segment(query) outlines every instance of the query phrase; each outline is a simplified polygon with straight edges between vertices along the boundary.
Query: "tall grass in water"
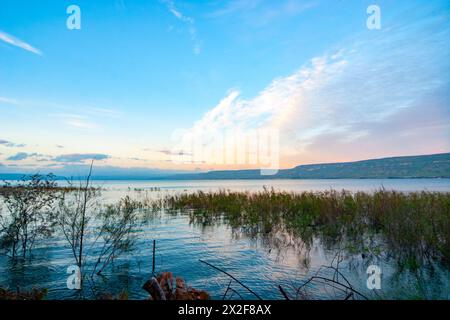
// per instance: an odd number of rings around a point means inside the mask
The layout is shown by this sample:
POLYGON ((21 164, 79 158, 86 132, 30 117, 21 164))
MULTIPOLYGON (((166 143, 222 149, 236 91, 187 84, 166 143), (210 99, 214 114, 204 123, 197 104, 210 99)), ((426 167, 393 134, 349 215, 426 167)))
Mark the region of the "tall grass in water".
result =
POLYGON ((253 227, 262 233, 269 233, 276 227, 282 226, 290 234, 301 238, 305 242, 311 242, 313 237, 319 236, 324 243, 329 245, 345 243, 346 249, 363 254, 372 253, 380 248, 370 247, 381 241, 384 249, 397 258, 400 263, 409 268, 418 268, 423 262, 437 261, 449 267, 450 263, 450 193, 424 192, 405 193, 393 191, 381 190, 371 193, 360 192, 352 193, 345 191, 304 192, 300 193, 282 192, 266 189, 260 192, 235 192, 223 190, 216 192, 199 192, 191 194, 181 194, 166 196, 158 205, 170 210, 182 211, 189 210, 197 220, 206 222, 222 218, 235 227, 253 227))

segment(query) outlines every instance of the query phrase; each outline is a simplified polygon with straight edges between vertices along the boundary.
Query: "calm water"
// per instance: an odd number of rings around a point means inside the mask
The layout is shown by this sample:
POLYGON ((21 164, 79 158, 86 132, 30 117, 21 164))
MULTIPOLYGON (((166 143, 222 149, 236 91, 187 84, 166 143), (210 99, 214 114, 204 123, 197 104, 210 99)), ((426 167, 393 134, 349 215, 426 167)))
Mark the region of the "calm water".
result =
POLYGON ((322 179, 320 180, 209 180, 187 181, 130 181, 126 180, 122 181, 93 181, 98 186, 103 186, 111 190, 123 190, 138 188, 147 189, 153 187, 157 187, 163 190, 178 191, 192 191, 201 190, 206 191, 213 190, 226 189, 242 191, 256 191, 261 190, 266 186, 272 187, 278 190, 302 192, 300 191, 320 191, 332 189, 339 190, 344 189, 352 191, 373 191, 382 188, 391 189, 405 192, 426 190, 431 191, 450 191, 450 179, 322 179))
MULTIPOLYGON (((233 229, 224 223, 218 223, 212 226, 193 223, 187 214, 171 214, 162 212, 145 218, 143 228, 138 232, 136 250, 118 259, 112 268, 105 272, 105 278, 95 280, 96 293, 105 291, 116 293, 127 290, 131 299, 147 298, 147 293, 140 288, 150 276, 152 261, 152 240, 157 239, 156 272, 169 271, 184 278, 189 286, 209 291, 215 299, 221 299, 230 280, 227 276, 199 262, 200 258, 232 274, 265 299, 282 299, 278 285, 290 290, 318 271, 321 266, 330 265, 337 252, 333 250, 326 250, 317 238, 312 247, 307 250, 301 242, 285 238, 283 233, 266 236, 252 236, 244 229, 233 229)), ((112 202, 127 194, 137 198, 144 196, 156 197, 173 192, 192 192, 198 190, 208 191, 222 189, 257 191, 266 186, 289 191, 317 191, 333 189, 372 191, 382 187, 406 192, 423 190, 449 192, 450 188, 450 179, 414 179, 408 180, 272 180, 184 181, 95 181, 95 185, 103 187, 102 197, 105 202, 112 202), (159 188, 155 192, 150 188, 159 188)), ((450 272, 441 268, 424 268, 415 273, 400 272, 389 258, 368 262, 360 256, 348 254, 339 267, 356 289, 373 298, 412 298, 416 296, 448 299, 450 272), (374 263, 382 268, 382 289, 376 293, 367 289, 367 266, 374 263)), ((0 285, 25 288, 42 287, 49 288, 48 299, 72 299, 81 297, 79 293, 66 289, 67 267, 75 263, 63 238, 55 236, 51 243, 41 244, 34 252, 33 258, 26 261, 13 262, 5 256, 0 257, 0 285)), ((326 299, 337 295, 319 286, 311 286, 311 297, 326 299)), ((236 284, 232 284, 233 288, 244 298, 255 298, 236 284)), ((84 297, 92 297, 93 291, 83 290, 84 297)), ((327 275, 326 269, 322 274, 327 275)), ((238 298, 237 292, 233 297, 238 298)))

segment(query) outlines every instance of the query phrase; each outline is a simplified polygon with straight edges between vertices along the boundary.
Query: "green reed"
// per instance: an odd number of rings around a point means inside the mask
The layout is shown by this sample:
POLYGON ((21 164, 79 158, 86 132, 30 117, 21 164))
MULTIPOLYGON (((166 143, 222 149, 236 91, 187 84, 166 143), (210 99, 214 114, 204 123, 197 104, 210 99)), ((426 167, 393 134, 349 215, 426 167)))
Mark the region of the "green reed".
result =
POLYGON ((210 221, 223 218, 233 227, 253 227, 266 234, 281 226, 287 232, 298 237, 307 242, 311 242, 313 237, 320 237, 321 241, 329 247, 344 243, 346 249, 356 253, 375 254, 382 248, 394 254, 406 267, 417 268, 425 261, 438 261, 450 267, 450 193, 429 192, 425 191, 421 192, 404 193, 395 191, 379 190, 373 193, 340 191, 307 192, 297 193, 265 189, 260 192, 242 192, 228 191, 185 193, 165 196, 162 200, 152 203, 153 209, 160 208, 184 212, 189 211, 197 221, 210 221))

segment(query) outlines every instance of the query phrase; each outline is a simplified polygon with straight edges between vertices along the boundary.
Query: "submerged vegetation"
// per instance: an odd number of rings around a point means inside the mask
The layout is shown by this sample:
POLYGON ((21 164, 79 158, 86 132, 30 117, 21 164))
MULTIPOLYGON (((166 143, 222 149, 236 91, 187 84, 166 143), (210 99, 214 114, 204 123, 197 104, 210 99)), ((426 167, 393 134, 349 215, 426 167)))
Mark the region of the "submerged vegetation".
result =
POLYGON ((33 288, 32 290, 28 291, 23 291, 18 289, 14 291, 7 288, 4 288, 0 287, 0 300, 43 300, 45 297, 47 293, 47 289, 37 289, 33 288))
MULTIPOLYGON (((278 191, 266 188, 259 192, 239 192, 229 191, 159 194, 149 197, 141 190, 135 190, 136 199, 127 196, 114 203, 101 203, 101 190, 91 186, 90 173, 86 180, 78 185, 69 182, 69 187, 59 187, 51 176, 33 175, 30 180, 23 180, 13 185, 6 182, 0 191, 0 249, 12 259, 32 258, 33 249, 37 243, 49 241, 55 234, 65 241, 75 264, 79 267, 81 277, 80 282, 94 291, 96 279, 107 277, 105 270, 114 267, 114 261, 134 248, 142 224, 154 217, 151 213, 162 212, 178 215, 188 215, 193 223, 203 226, 226 223, 234 231, 248 236, 274 240, 277 247, 301 247, 299 258, 305 259, 304 265, 308 268, 307 257, 300 256, 308 253, 318 240, 322 247, 340 253, 336 264, 326 268, 333 271, 332 278, 318 273, 295 288, 279 286, 273 290, 279 291, 287 299, 306 299, 311 296, 310 287, 325 284, 340 292, 343 299, 367 298, 349 283, 339 268, 344 255, 361 257, 366 263, 380 258, 394 261, 399 274, 406 269, 414 272, 425 266, 442 266, 444 270, 450 270, 450 193, 426 192, 405 193, 381 189, 371 193, 342 191, 306 192, 299 193, 278 191)), ((174 281, 172 273, 162 273, 155 279, 167 299, 208 299, 210 294, 187 287, 181 280, 174 281)), ((0 299, 43 299, 45 291, 15 292, 0 288, 0 299)), ((257 297, 258 295, 225 271, 204 261, 199 261, 228 275, 231 279, 223 299, 237 293, 230 285, 232 280, 257 297)), ((102 298, 115 299, 127 299, 128 295, 122 292, 116 296, 108 294, 102 298)), ((153 276, 154 272, 154 256, 153 252, 153 276)), ((153 188, 149 191, 161 191, 153 188)))
POLYGON ((184 279, 180 277, 174 277, 172 272, 164 272, 154 277, 153 277, 144 284, 143 289, 149 293, 151 300, 209 300, 210 298, 209 294, 203 290, 198 290, 189 286, 187 286, 184 279))
POLYGON ((57 187, 52 175, 45 176, 33 175, 29 181, 23 179, 13 188, 10 184, 6 182, 3 188, 2 196, 4 200, 4 206, 8 213, 7 215, 0 213, 0 248, 4 249, 14 257, 19 254, 24 258, 31 252, 37 240, 50 237, 54 230, 54 221, 55 217, 51 209, 58 195, 53 190, 57 187))
POLYGON ((319 237, 326 246, 362 254, 366 256, 377 255, 384 251, 392 255, 405 267, 416 268, 425 262, 438 261, 450 267, 450 193, 424 192, 404 193, 393 191, 379 190, 374 193, 338 191, 290 193, 266 189, 258 193, 228 191, 187 193, 167 196, 161 201, 155 203, 162 208, 178 211, 190 210, 192 218, 199 223, 212 223, 216 220, 223 219, 233 227, 247 229, 260 234, 268 234, 282 230, 295 238, 301 238, 304 243, 311 245, 314 237, 319 237))
POLYGON ((61 235, 70 249, 75 263, 79 270, 80 280, 80 287, 88 275, 91 285, 94 281, 94 276, 99 275, 116 259, 124 253, 133 249, 134 241, 134 231, 139 228, 137 210, 141 208, 140 204, 129 197, 125 197, 114 204, 101 205, 100 200, 101 190, 91 186, 90 181, 91 171, 86 180, 78 186, 69 181, 69 187, 58 187, 52 175, 43 176, 34 174, 29 180, 24 179, 13 185, 7 182, 1 189, 0 196, 4 200, 0 205, 0 249, 13 259, 17 259, 19 252, 22 259, 31 257, 34 246, 39 241, 49 240, 55 233, 61 235), (7 209, 2 212, 2 206, 7 209))

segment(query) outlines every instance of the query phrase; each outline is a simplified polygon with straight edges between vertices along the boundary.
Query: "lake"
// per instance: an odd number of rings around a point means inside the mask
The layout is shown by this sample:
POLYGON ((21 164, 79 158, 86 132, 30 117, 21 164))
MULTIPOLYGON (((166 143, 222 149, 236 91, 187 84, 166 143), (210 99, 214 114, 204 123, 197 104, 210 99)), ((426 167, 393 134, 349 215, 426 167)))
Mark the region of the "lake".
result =
POLYGON ((265 186, 272 187, 277 190, 301 192, 302 191, 321 191, 333 189, 335 190, 364 191, 372 191, 378 189, 383 188, 406 192, 427 190, 430 191, 450 191, 450 179, 331 179, 309 180, 290 180, 285 179, 281 180, 182 180, 178 181, 170 180, 155 180, 143 181, 121 180, 93 181, 93 185, 101 186, 109 189, 123 191, 129 188, 133 189, 138 188, 146 189, 155 187, 170 191, 194 191, 198 190, 211 191, 222 189, 227 189, 239 191, 255 191, 262 190, 265 186))
MULTIPOLYGON (((152 242, 156 239, 156 272, 169 271, 184 278, 189 286, 208 291, 214 299, 222 299, 230 281, 229 277, 199 261, 204 260, 230 273, 265 299, 284 299, 278 288, 279 284, 288 289, 297 287, 318 271, 331 274, 332 270, 324 270, 321 266, 330 265, 337 254, 336 250, 329 250, 316 238, 310 248, 302 247, 302 242, 284 238, 282 233, 269 236, 251 234, 248 230, 232 228, 226 223, 203 224, 194 222, 188 214, 160 212, 146 217, 143 227, 137 233, 136 249, 131 253, 121 256, 103 278, 96 281, 96 290, 115 293, 127 290, 131 299, 144 299, 149 296, 141 287, 151 274, 152 264, 152 242), (288 241, 293 245, 279 245, 288 241)), ((154 198, 169 193, 204 191, 214 191, 222 189, 241 191, 258 191, 268 187, 281 191, 322 191, 327 190, 372 191, 382 188, 406 192, 425 190, 429 191, 450 192, 450 179, 417 179, 387 180, 226 180, 202 181, 93 181, 94 186, 102 187, 103 202, 113 202, 126 195, 136 198, 144 196, 154 198)), ((347 253, 340 265, 340 270, 358 291, 371 298, 413 298, 419 296, 430 298, 447 299, 449 291, 449 271, 439 266, 431 266, 415 272, 399 271, 394 263, 387 257, 369 263, 358 254, 347 253), (367 288, 367 266, 374 263, 382 269, 381 290, 374 291, 367 288)), ((48 299, 65 299, 92 298, 92 292, 84 289, 82 293, 67 289, 67 267, 74 264, 70 251, 62 237, 55 235, 50 243, 40 243, 29 260, 15 262, 2 255, 0 259, 0 285, 12 288, 49 288, 48 299)), ((311 298, 327 299, 337 295, 320 286, 311 286, 310 291, 311 298)), ((256 298, 235 282, 232 286, 235 291, 226 297, 252 299, 256 298)))

